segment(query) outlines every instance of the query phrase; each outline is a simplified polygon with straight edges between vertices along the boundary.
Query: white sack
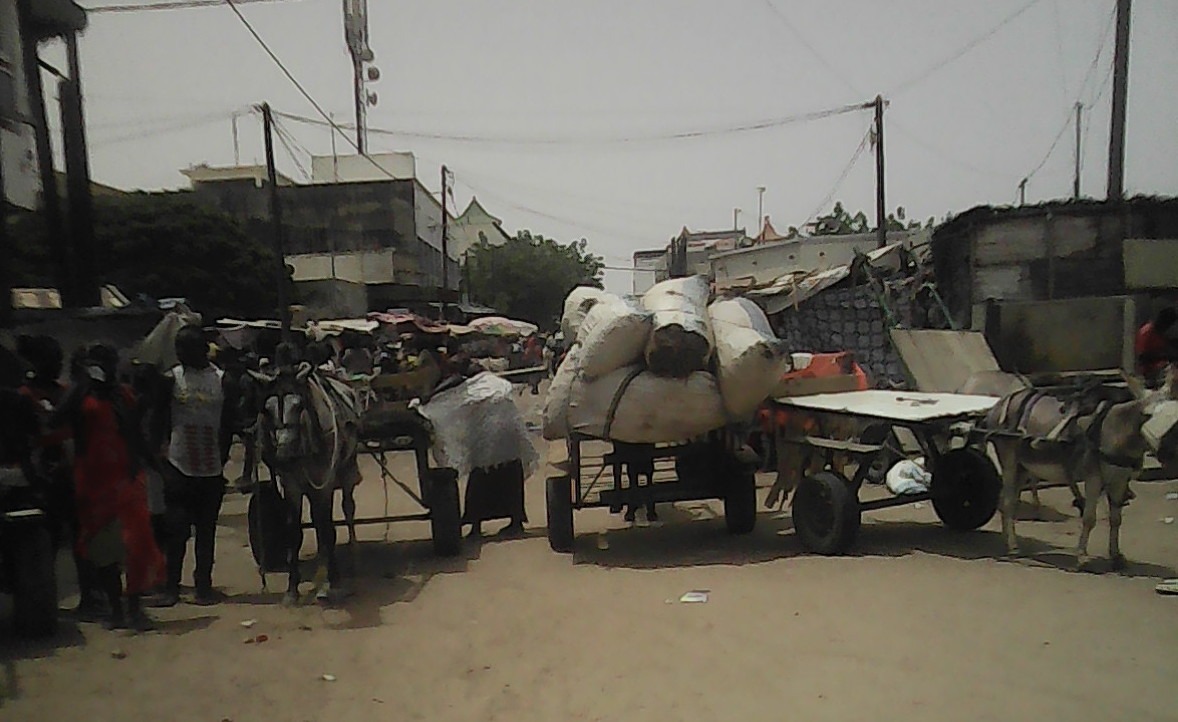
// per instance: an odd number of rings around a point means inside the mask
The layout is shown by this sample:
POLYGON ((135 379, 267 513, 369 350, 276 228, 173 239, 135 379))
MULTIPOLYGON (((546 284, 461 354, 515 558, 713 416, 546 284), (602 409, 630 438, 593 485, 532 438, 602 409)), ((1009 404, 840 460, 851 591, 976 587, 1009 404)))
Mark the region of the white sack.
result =
POLYGON ((185 311, 175 310, 167 313, 146 337, 137 344, 132 353, 132 360, 137 363, 154 365, 161 370, 171 369, 178 364, 175 349, 175 339, 180 329, 188 325, 199 325, 202 318, 200 314, 185 311))
POLYGON ((751 416, 762 402, 769 397, 790 365, 790 359, 773 333, 768 321, 761 309, 745 298, 714 302, 708 309, 714 335, 719 386, 726 410, 732 419, 742 419, 751 416))
POLYGON ((587 380, 596 379, 622 367, 635 364, 640 362, 652 329, 652 319, 650 314, 633 303, 608 294, 596 303, 588 313, 579 329, 579 343, 583 348, 580 357, 580 371, 587 380))
POLYGON ((723 426, 726 419, 715 377, 705 372, 696 372, 683 379, 661 377, 632 366, 617 370, 595 381, 575 380, 570 395, 568 413, 569 428, 573 431, 595 437, 633 443, 649 443, 686 441, 723 426))
POLYGON ((566 343, 571 344, 578 339, 578 331, 587 314, 598 301, 609 294, 600 289, 586 286, 580 286, 573 289, 565 299, 561 323, 561 328, 566 343))
POLYGON ((492 373, 483 372, 454 387, 437 393, 418 410, 432 423, 434 434, 433 455, 437 465, 457 469, 461 476, 467 476, 474 468, 487 468, 517 460, 523 463, 525 478, 537 467, 538 455, 532 445, 523 419, 514 401, 510 382, 492 373))
POLYGON ((904 459, 898 462, 887 472, 885 483, 888 489, 897 496, 927 493, 932 482, 932 474, 927 471, 916 461, 904 459))
POLYGON ((547 391, 542 416, 542 433, 545 440, 554 440, 567 438, 569 432, 568 421, 568 409, 570 393, 580 365, 580 355, 583 347, 575 343, 570 349, 556 371, 547 391))
POLYGON ((707 369, 715 345, 706 308, 710 291, 707 279, 701 275, 663 281, 650 288, 643 297, 643 308, 653 313, 653 331, 645 350, 646 365, 651 372, 661 376, 686 377, 693 372, 707 369))

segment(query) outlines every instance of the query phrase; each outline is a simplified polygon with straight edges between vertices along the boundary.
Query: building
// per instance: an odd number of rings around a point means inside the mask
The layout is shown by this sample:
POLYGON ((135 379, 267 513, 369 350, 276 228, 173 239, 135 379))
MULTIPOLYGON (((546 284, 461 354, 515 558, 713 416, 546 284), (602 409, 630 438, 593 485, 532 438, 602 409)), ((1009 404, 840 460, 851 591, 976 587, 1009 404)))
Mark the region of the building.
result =
MULTIPOLYGON (((789 240, 768 240, 744 248, 714 253, 710 257, 710 271, 717 291, 745 289, 765 285, 787 274, 798 272, 820 271, 849 264, 857 252, 865 253, 876 249, 879 237, 873 233, 863 234, 799 237, 789 240)), ((902 242, 909 246, 918 245, 928 239, 928 230, 888 232, 887 239, 889 244, 902 242)))
POLYGON ((752 245, 753 241, 747 235, 744 229, 690 232, 685 225, 678 235, 670 241, 668 253, 668 267, 669 275, 675 277, 700 274, 711 275, 710 258, 714 253, 728 251, 752 245))
POLYGON ((1032 206, 1006 207, 979 206, 960 214, 935 229, 931 244, 938 287, 957 325, 983 330, 1003 367, 1025 372, 1040 371, 1133 368, 1132 337, 1135 329, 1161 306, 1178 300, 1178 198, 1138 197, 1119 202, 1087 200, 1055 201, 1032 206))
POLYGON ((390 179, 405 180, 417 178, 415 155, 410 152, 389 152, 360 155, 348 155, 312 156, 311 175, 311 183, 316 184, 328 183, 381 181, 390 179))
MULTIPOLYGON (((261 188, 268 180, 268 171, 266 165, 210 166, 204 163, 179 171, 189 179, 191 186, 195 189, 205 184, 232 181, 251 181, 255 187, 261 188)), ((294 181, 281 173, 276 173, 276 180, 279 186, 294 186, 294 181)))
MULTIPOLYGON (((452 250, 443 267, 441 244, 441 203, 416 178, 289 185, 281 178, 278 195, 282 210, 285 254, 300 294, 299 300, 315 316, 352 316, 396 306, 458 301, 460 270, 452 250)), ((270 238, 269 188, 248 166, 233 177, 219 169, 215 180, 203 171, 193 179, 193 199, 243 221, 251 232, 270 238)))
POLYGON ((657 283, 668 278, 668 256, 667 249, 662 250, 642 251, 635 252, 633 256, 633 295, 640 296, 657 283))
POLYGON ((478 201, 477 197, 473 197, 461 215, 451 221, 449 229, 449 252, 464 262, 467 250, 484 241, 493 246, 503 245, 511 237, 502 227, 502 221, 488 212, 478 201))

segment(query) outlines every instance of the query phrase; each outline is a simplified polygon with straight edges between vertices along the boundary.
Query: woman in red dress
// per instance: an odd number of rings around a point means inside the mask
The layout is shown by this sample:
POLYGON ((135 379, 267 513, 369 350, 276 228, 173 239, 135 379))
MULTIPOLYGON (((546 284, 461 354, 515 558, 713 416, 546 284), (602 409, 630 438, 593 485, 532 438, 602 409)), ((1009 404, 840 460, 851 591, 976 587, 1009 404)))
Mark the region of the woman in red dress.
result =
POLYGON ((109 346, 95 345, 86 350, 81 375, 62 408, 62 413, 73 423, 75 444, 74 478, 78 520, 78 552, 96 569, 95 576, 109 598, 112 609, 109 627, 148 630, 152 622, 141 607, 141 596, 164 580, 165 561, 153 538, 142 461, 149 458, 136 415, 136 401, 130 388, 116 381, 117 353, 109 346))

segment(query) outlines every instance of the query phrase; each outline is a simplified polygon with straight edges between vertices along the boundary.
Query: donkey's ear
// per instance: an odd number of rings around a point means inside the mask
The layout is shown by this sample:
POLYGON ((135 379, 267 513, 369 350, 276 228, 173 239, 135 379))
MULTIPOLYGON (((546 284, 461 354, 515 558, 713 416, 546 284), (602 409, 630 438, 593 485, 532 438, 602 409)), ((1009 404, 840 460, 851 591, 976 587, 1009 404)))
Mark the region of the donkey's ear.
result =
POLYGON ((1140 400, 1144 398, 1148 395, 1148 390, 1142 380, 1136 376, 1132 375, 1126 375, 1125 378, 1127 386, 1129 390, 1135 399, 1140 400))

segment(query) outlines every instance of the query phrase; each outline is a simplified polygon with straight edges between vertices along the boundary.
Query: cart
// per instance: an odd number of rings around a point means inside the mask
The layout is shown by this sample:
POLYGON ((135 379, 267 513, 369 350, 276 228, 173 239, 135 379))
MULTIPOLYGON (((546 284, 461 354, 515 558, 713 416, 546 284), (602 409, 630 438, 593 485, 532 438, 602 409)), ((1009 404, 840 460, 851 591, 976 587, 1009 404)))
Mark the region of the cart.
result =
MULTIPOLYGON (((441 556, 455 556, 461 552, 461 512, 457 470, 430 467, 429 452, 432 441, 428 421, 412 408, 406 398, 414 396, 431 380, 426 369, 380 376, 354 381, 361 404, 358 452, 373 459, 381 471, 381 482, 386 492, 391 481, 422 508, 418 513, 355 519, 355 525, 382 524, 406 521, 429 521, 434 551, 441 556), (398 453, 414 454, 417 484, 408 483, 394 474, 389 457, 398 453)), ((249 503, 249 540, 256 561, 262 570, 280 572, 286 569, 286 540, 282 534, 263 533, 262 529, 282 529, 285 511, 273 479, 260 479, 249 503)), ((335 526, 343 526, 346 520, 334 519, 335 526)), ((311 523, 303 523, 303 529, 314 528, 311 523)))
POLYGON ((997 404, 998 398, 957 394, 867 390, 780 398, 770 403, 788 409, 853 416, 864 422, 859 438, 847 440, 815 436, 784 437, 780 442, 803 445, 826 456, 825 469, 801 478, 792 498, 794 528, 804 547, 811 551, 828 555, 845 553, 856 540, 863 512, 929 501, 944 525, 956 530, 974 530, 986 524, 997 510, 1001 491, 1001 478, 973 431, 974 422, 997 404), (923 455, 926 469, 933 475, 929 492, 861 501, 858 494, 874 463, 882 459, 889 465, 894 459, 923 455), (854 471, 848 478, 835 462, 836 455, 853 460, 854 471), (897 436, 910 440, 920 452, 896 442, 897 436))
POLYGON ((549 543, 554 552, 573 552, 575 538, 574 511, 591 508, 607 508, 614 514, 626 508, 669 502, 717 499, 723 500, 727 530, 733 534, 746 534, 754 529, 756 517, 755 455, 733 429, 722 429, 688 443, 644 444, 617 443, 579 434, 571 435, 566 445, 568 458, 553 464, 564 473, 546 478, 546 495, 549 543))

